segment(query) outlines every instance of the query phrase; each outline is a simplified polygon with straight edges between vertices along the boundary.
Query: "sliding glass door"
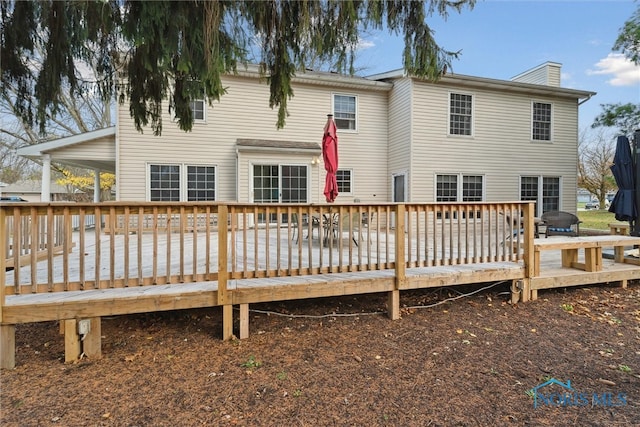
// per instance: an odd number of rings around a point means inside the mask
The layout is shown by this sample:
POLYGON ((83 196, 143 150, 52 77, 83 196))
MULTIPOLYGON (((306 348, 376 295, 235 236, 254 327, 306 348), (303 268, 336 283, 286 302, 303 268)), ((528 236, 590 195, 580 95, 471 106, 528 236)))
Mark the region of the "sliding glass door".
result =
MULTIPOLYGON (((257 164, 253 166, 253 201, 256 203, 308 203, 308 170, 307 166, 301 165, 288 165, 284 164, 268 165, 259 165, 257 164)), ((264 223, 265 219, 262 214, 258 219, 259 223, 264 223)), ((276 217, 273 214, 269 219, 271 223, 276 221, 276 217)), ((286 214, 282 219, 283 222, 287 222, 286 214)))

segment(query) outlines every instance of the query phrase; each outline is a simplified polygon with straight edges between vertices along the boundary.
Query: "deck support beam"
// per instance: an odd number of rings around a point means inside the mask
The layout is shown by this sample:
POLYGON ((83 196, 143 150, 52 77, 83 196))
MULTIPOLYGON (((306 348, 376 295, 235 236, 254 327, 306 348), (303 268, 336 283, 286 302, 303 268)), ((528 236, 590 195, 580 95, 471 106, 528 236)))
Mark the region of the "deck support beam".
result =
POLYGON ((81 354, 81 343, 80 338, 77 332, 77 319, 67 319, 63 321, 65 330, 64 338, 65 346, 65 363, 69 363, 74 362, 78 359, 81 354))
POLYGON ((0 325, 0 368, 5 369, 15 369, 15 325, 8 324, 6 325, 0 325))
POLYGON ((394 290, 388 293, 388 301, 387 305, 388 315, 391 320, 398 320, 400 317, 400 289, 405 287, 407 279, 406 274, 405 243, 405 221, 406 209, 404 205, 397 205, 395 215, 395 277, 394 290))
POLYGON ((226 341, 227 340, 231 340, 233 337, 233 306, 229 304, 222 306, 222 339, 226 341))
POLYGON ((388 315, 391 320, 398 320, 400 317, 400 290, 394 290, 389 292, 388 291, 388 296, 387 305, 388 315))
POLYGON ((240 304, 240 308, 239 310, 240 316, 239 339, 245 339, 249 337, 249 304, 240 304))
POLYGON ((89 333, 85 335, 84 339, 81 341, 82 347, 82 351, 84 355, 90 358, 97 359, 102 358, 101 349, 101 319, 102 318, 98 317, 88 319, 90 323, 90 328, 89 333))

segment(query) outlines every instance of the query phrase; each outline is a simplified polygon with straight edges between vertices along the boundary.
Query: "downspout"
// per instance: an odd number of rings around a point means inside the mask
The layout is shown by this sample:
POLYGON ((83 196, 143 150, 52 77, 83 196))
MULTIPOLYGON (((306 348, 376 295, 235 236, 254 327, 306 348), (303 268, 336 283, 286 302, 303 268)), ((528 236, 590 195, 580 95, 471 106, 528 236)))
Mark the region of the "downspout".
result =
POLYGON ((41 202, 51 202, 51 158, 50 154, 43 154, 42 159, 42 170, 41 175, 42 179, 41 184, 41 202))
POLYGON ((235 198, 236 202, 239 202, 239 152, 237 146, 236 147, 235 153, 236 155, 236 171, 235 175, 236 179, 236 189, 235 198))

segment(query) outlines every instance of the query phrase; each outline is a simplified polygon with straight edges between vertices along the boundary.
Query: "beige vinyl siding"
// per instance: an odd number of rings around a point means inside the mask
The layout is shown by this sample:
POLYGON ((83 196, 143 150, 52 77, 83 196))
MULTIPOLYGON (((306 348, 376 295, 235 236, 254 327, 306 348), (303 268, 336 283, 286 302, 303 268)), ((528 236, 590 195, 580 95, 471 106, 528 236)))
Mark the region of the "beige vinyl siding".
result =
MULTIPOLYGON (((411 176, 412 125, 412 80, 407 78, 394 80, 394 90, 389 94, 389 128, 388 175, 391 181, 391 174, 407 172, 406 180, 410 180, 411 176)), ((413 185, 407 185, 408 190, 406 196, 406 200, 409 201, 415 200, 412 195, 413 185)), ((391 188, 391 182, 389 181, 388 187, 391 188)))
POLYGON ((542 85, 560 87, 561 85, 561 65, 557 63, 548 62, 538 67, 523 73, 513 78, 512 81, 523 83, 542 85))
POLYGON ((534 98, 538 101, 547 102, 553 104, 553 142, 531 142, 531 105, 533 98, 525 95, 479 89, 461 90, 453 86, 416 82, 414 86, 413 118, 412 183, 415 201, 433 201, 435 196, 434 182, 436 174, 458 173, 468 175, 485 175, 485 195, 487 201, 519 200, 519 176, 562 176, 562 209, 575 210, 575 181, 577 157, 577 117, 575 101, 556 98, 544 99, 534 98), (473 137, 448 136, 448 100, 450 92, 471 94, 473 98, 473 137))
POLYGON ((62 148, 57 149, 54 151, 53 158, 76 159, 98 159, 101 161, 115 161, 116 156, 115 151, 115 146, 113 142, 113 136, 106 137, 62 148))
MULTIPOLYGON (((363 202, 372 198, 369 194, 380 194, 379 188, 385 186, 385 176, 378 177, 378 171, 386 170, 387 112, 387 91, 349 90, 344 88, 334 89, 330 87, 305 84, 294 84, 294 97, 288 101, 288 115, 284 129, 276 129, 277 111, 269 108, 269 87, 255 78, 241 77, 225 77, 222 84, 229 89, 219 102, 207 108, 205 123, 195 123, 191 132, 186 133, 180 130, 167 113, 163 114, 163 129, 161 137, 155 137, 149 128, 142 135, 136 131, 126 107, 119 107, 119 200, 145 200, 147 184, 146 164, 200 164, 217 166, 217 200, 222 201, 246 200, 243 195, 248 195, 248 177, 236 170, 236 139, 256 139, 309 142, 321 144, 323 129, 331 109, 333 92, 358 96, 358 133, 338 133, 340 168, 351 168, 354 172, 354 195, 348 198, 359 197, 363 202), (236 186, 236 175, 240 178, 236 186)), ((310 164, 311 158, 301 159, 298 154, 279 153, 280 163, 301 162, 310 164)), ((312 188, 312 193, 318 196, 311 202, 319 202, 322 189, 312 188)), ((324 170, 321 162, 322 182, 324 186, 324 170)))

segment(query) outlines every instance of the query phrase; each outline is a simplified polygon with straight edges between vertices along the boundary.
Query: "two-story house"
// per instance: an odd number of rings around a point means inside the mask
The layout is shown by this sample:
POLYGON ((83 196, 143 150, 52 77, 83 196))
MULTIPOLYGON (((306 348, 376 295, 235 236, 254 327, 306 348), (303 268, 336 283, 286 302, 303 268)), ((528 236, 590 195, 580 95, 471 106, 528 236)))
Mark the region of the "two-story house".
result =
POLYGON ((201 99, 191 103, 196 121, 191 132, 180 131, 168 113, 164 114, 162 136, 154 136, 150 129, 140 134, 135 128, 126 104, 118 107, 116 126, 19 149, 19 155, 41 158, 45 167, 52 161, 114 172, 117 177, 116 200, 165 201, 209 200, 251 202, 324 202, 323 191, 325 171, 322 164, 321 141, 327 114, 333 114, 338 128, 339 167, 337 176, 340 193, 336 202, 399 202, 536 200, 539 215, 543 210, 575 210, 579 106, 595 93, 560 87, 560 63, 546 63, 506 81, 447 73, 437 84, 406 76, 401 70, 363 78, 330 73, 308 72, 299 74, 293 82, 294 97, 289 102, 286 127, 276 129, 277 112, 268 107, 269 87, 261 81, 255 66, 223 79, 227 94, 211 106, 201 99))

